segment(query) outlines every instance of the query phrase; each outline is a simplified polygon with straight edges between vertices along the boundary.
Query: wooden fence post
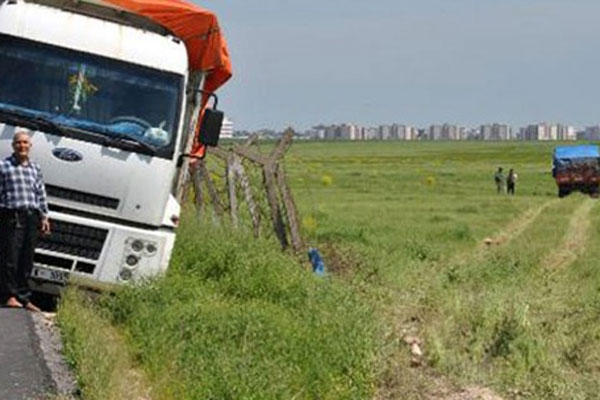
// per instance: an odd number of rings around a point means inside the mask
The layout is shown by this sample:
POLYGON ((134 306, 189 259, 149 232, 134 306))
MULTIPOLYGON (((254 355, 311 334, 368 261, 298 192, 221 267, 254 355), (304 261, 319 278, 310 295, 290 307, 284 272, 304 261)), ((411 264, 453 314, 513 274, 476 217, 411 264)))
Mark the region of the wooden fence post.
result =
POLYGON ((190 168, 190 172, 194 195, 194 199, 197 212, 201 212, 204 207, 204 196, 202 184, 202 171, 198 167, 198 165, 193 166, 195 167, 190 168))
POLYGON ((263 166, 263 171, 264 181, 267 192, 267 199, 269 204, 271 217, 275 233, 280 242, 281 246, 284 251, 288 246, 288 244, 286 232, 279 203, 276 182, 275 171, 272 163, 263 166))
POLYGON ((247 176, 243 165, 239 157, 235 154, 232 155, 233 160, 232 167, 243 191, 245 200, 247 204, 253 226, 253 232, 255 237, 259 237, 260 231, 260 213, 258 212, 258 208, 254 200, 252 193, 250 182, 247 176))
POLYGON ((276 172, 278 185, 286 211, 292 244, 293 249, 297 252, 301 250, 303 245, 300 233, 297 210, 291 191, 288 185, 284 170, 282 164, 278 164, 276 172))
POLYGON ((231 220, 234 227, 238 227, 238 210, 236 188, 236 175, 234 169, 234 155, 230 153, 226 159, 226 173, 228 192, 229 201, 230 215, 231 220))
MULTIPOLYGON (((186 98, 186 106, 185 121, 191 121, 183 128, 186 129, 185 136, 186 140, 181 149, 181 153, 189 153, 192 148, 198 123, 201 106, 201 94, 196 89, 200 89, 204 81, 204 76, 201 72, 191 73, 188 84, 189 91, 186 98)), ((183 196, 185 186, 188 179, 189 165, 189 159, 185 158, 180 168, 174 190, 176 199, 181 203, 183 196)))
POLYGON ((219 199, 217 190, 212 179, 203 159, 198 161, 197 166, 200 170, 202 174, 203 178, 206 183, 209 194, 215 211, 218 216, 222 216, 224 212, 224 209, 219 199))
MULTIPOLYGON (((284 208, 289 228, 291 243, 295 251, 300 251, 303 245, 300 232, 297 210, 289 187, 284 169, 281 163, 281 159, 291 144, 294 132, 288 129, 269 155, 265 156, 250 149, 251 145, 257 140, 256 136, 251 137, 243 145, 233 145, 231 149, 210 148, 209 152, 222 160, 226 163, 226 175, 231 219, 234 226, 239 224, 237 190, 236 181, 242 188, 252 221, 254 236, 258 237, 260 233, 260 213, 252 195, 251 185, 241 160, 242 157, 261 167, 263 175, 263 180, 273 228, 283 250, 289 246, 286 225, 283 216, 284 208)), ((217 192, 203 162, 200 162, 199 167, 204 178, 216 212, 220 216, 223 212, 223 208, 218 200, 217 192)))

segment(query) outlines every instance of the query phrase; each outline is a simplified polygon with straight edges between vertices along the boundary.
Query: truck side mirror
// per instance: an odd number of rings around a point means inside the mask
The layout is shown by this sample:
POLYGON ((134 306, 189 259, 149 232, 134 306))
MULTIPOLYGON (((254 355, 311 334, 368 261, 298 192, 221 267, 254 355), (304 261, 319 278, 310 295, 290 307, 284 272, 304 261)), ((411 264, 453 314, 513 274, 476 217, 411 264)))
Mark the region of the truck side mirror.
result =
MULTIPOLYGON (((217 147, 224 118, 224 113, 217 109, 218 100, 217 96, 213 93, 198 89, 195 91, 205 94, 214 99, 214 103, 212 108, 205 108, 202 118, 198 138, 199 142, 203 145, 217 147)), ((192 154, 183 153, 178 156, 176 163, 177 168, 180 168, 183 164, 184 158, 202 159, 203 157, 196 156, 192 154)))
POLYGON ((204 112, 200 128, 199 137, 199 142, 207 146, 217 147, 224 117, 224 112, 214 109, 206 108, 204 112))
POLYGON ((224 112, 217 110, 218 98, 214 93, 210 93, 199 89, 197 91, 208 95, 214 99, 214 103, 212 108, 205 108, 200 127, 199 138, 200 143, 208 146, 217 147, 224 117, 224 112))

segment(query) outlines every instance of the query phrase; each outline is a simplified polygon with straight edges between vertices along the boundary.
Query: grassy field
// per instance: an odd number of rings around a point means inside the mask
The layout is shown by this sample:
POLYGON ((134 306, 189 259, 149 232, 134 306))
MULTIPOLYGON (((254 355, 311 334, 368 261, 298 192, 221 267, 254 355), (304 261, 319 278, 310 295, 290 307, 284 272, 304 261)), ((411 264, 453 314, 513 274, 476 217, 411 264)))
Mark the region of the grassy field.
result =
MULTIPOLYGON (((423 143, 337 143, 309 142, 294 144, 286 159, 286 167, 302 218, 305 239, 323 252, 330 275, 326 280, 313 277, 306 266, 292 256, 279 253, 273 237, 254 242, 250 235, 188 216, 182 225, 168 277, 105 299, 93 311, 123 336, 155 399, 422 399, 447 399, 464 388, 490 390, 505 398, 550 399, 595 399, 600 388, 600 275, 597 270, 600 213, 595 200, 576 194, 558 201, 550 171, 552 143, 423 143), (515 168, 519 176, 516 196, 497 195, 492 177, 496 167, 515 168), (417 341, 424 355, 411 355, 408 337, 417 341)), ((79 343, 69 355, 76 366, 83 365, 86 331, 76 320, 78 303, 68 296, 59 314, 68 339, 79 343)))

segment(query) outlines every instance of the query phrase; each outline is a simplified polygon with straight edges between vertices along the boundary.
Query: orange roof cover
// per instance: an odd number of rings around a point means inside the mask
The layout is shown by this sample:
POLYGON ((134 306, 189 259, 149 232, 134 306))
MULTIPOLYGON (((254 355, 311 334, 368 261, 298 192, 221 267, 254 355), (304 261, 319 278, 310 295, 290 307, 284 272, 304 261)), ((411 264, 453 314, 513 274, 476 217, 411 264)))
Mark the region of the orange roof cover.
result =
POLYGON ((193 4, 183 0, 102 0, 105 2, 150 19, 169 30, 176 36, 184 41, 188 53, 190 69, 208 72, 204 86, 204 90, 213 92, 225 83, 232 76, 232 69, 225 39, 221 33, 217 18, 213 13, 193 4))

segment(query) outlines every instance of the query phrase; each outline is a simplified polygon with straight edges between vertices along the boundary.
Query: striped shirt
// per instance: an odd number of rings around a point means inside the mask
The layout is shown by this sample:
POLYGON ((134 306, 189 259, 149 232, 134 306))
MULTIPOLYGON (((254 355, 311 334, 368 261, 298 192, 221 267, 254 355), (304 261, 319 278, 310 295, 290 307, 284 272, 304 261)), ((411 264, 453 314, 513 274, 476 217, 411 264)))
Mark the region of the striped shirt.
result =
POLYGON ((0 162, 0 208, 11 209, 24 209, 39 210, 43 216, 47 216, 48 212, 48 207, 41 169, 37 163, 30 161, 26 164, 20 164, 14 154, 0 162))

